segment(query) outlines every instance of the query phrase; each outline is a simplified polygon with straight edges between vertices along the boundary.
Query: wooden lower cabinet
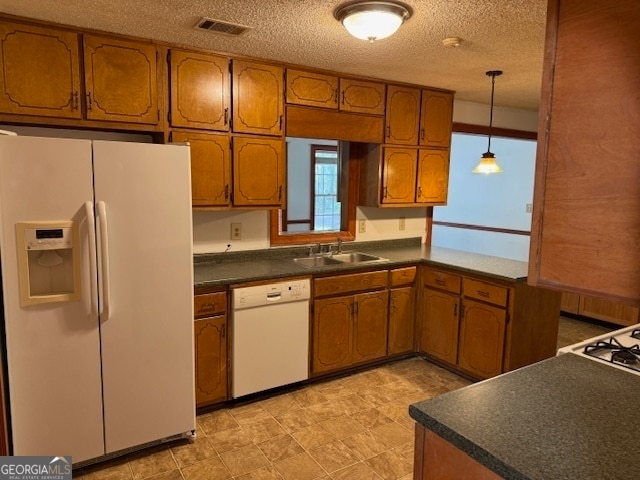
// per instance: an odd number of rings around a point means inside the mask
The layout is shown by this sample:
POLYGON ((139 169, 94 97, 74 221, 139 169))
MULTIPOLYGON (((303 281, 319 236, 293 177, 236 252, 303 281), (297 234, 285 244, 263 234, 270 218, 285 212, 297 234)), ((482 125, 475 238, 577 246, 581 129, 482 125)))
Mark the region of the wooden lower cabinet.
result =
POLYGON ((228 399, 228 353, 227 296, 225 291, 217 292, 208 292, 203 293, 198 291, 194 297, 194 313, 195 317, 194 326, 195 386, 196 407, 208 406, 228 399))
POLYGON ((384 357, 387 353, 388 313, 387 309, 389 294, 385 289, 385 291, 361 294, 354 297, 355 305, 353 343, 353 351, 352 358, 354 363, 359 363, 384 357))
POLYGON ((562 311, 600 320, 622 326, 630 326, 638 323, 640 310, 638 307, 617 302, 608 299, 577 294, 575 293, 564 292, 562 295, 562 302, 561 307, 562 311))
POLYGON ((392 355, 406 353, 414 351, 415 311, 415 287, 409 285, 408 287, 394 288, 389 291, 389 322, 388 345, 388 354, 392 355))
POLYGON ((475 378, 484 379, 554 356, 556 351, 560 303, 560 293, 530 286, 520 282, 511 282, 481 277, 451 270, 424 267, 422 274, 423 283, 419 343, 419 351, 429 357, 444 362, 455 369, 475 378))
POLYGON ((352 362, 351 354, 353 333, 352 312, 353 296, 314 300, 313 333, 313 351, 311 373, 318 373, 335 370, 349 366, 352 362))

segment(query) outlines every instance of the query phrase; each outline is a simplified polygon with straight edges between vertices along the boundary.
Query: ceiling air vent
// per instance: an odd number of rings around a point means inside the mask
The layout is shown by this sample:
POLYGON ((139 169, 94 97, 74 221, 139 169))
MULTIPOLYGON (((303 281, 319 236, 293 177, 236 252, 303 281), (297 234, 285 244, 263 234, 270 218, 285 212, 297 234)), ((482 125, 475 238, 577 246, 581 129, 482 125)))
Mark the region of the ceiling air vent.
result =
POLYGON ((236 36, 241 35, 247 31, 252 29, 252 27, 238 24, 235 24, 219 20, 208 18, 201 18, 194 27, 195 28, 236 36))

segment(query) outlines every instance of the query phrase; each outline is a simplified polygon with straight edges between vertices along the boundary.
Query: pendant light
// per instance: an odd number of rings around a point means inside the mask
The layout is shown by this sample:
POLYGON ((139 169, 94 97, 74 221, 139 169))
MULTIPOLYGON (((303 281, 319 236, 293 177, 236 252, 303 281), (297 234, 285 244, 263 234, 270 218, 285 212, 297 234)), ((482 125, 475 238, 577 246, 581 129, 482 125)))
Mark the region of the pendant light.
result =
POLYGON ((473 173, 482 173, 486 174, 495 173, 502 173, 503 171, 497 163, 496 164, 495 156, 490 150, 491 143, 492 123, 493 115, 494 93, 495 77, 502 75, 503 71, 498 70, 488 71, 487 70, 486 75, 492 78, 491 100, 490 113, 490 117, 487 152, 484 153, 478 165, 474 168, 473 173))
POLYGON ((407 20, 412 14, 411 8, 399 2, 391 1, 360 1, 358 2, 351 2, 336 9, 334 13, 334 17, 341 22, 350 34, 357 38, 371 42, 388 37, 395 33, 405 20, 407 20))

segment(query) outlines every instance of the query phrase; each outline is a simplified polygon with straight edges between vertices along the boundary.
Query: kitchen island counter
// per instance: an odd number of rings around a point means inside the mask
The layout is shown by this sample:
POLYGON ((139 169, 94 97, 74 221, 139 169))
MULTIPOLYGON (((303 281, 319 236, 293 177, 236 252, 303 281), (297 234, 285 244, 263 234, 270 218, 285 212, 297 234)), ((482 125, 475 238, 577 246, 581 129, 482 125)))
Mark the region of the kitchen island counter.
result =
POLYGON ((640 427, 638 400, 640 396, 640 376, 573 354, 564 354, 410 406, 409 412, 419 425, 433 432, 493 472, 508 479, 605 479, 640 478, 640 465, 637 452, 637 438, 640 427))

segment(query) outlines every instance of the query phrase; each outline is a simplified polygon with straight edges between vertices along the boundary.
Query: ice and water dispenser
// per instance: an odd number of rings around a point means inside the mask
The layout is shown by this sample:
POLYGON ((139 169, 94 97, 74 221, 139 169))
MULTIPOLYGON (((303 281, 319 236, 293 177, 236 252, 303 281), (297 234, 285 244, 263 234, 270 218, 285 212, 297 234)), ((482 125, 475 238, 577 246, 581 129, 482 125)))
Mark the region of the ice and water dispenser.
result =
POLYGON ((22 223, 16 224, 16 232, 20 289, 20 299, 21 307, 47 303, 71 301, 79 300, 81 296, 81 275, 80 242, 78 237, 77 224, 72 221, 60 221, 62 222, 22 223))

